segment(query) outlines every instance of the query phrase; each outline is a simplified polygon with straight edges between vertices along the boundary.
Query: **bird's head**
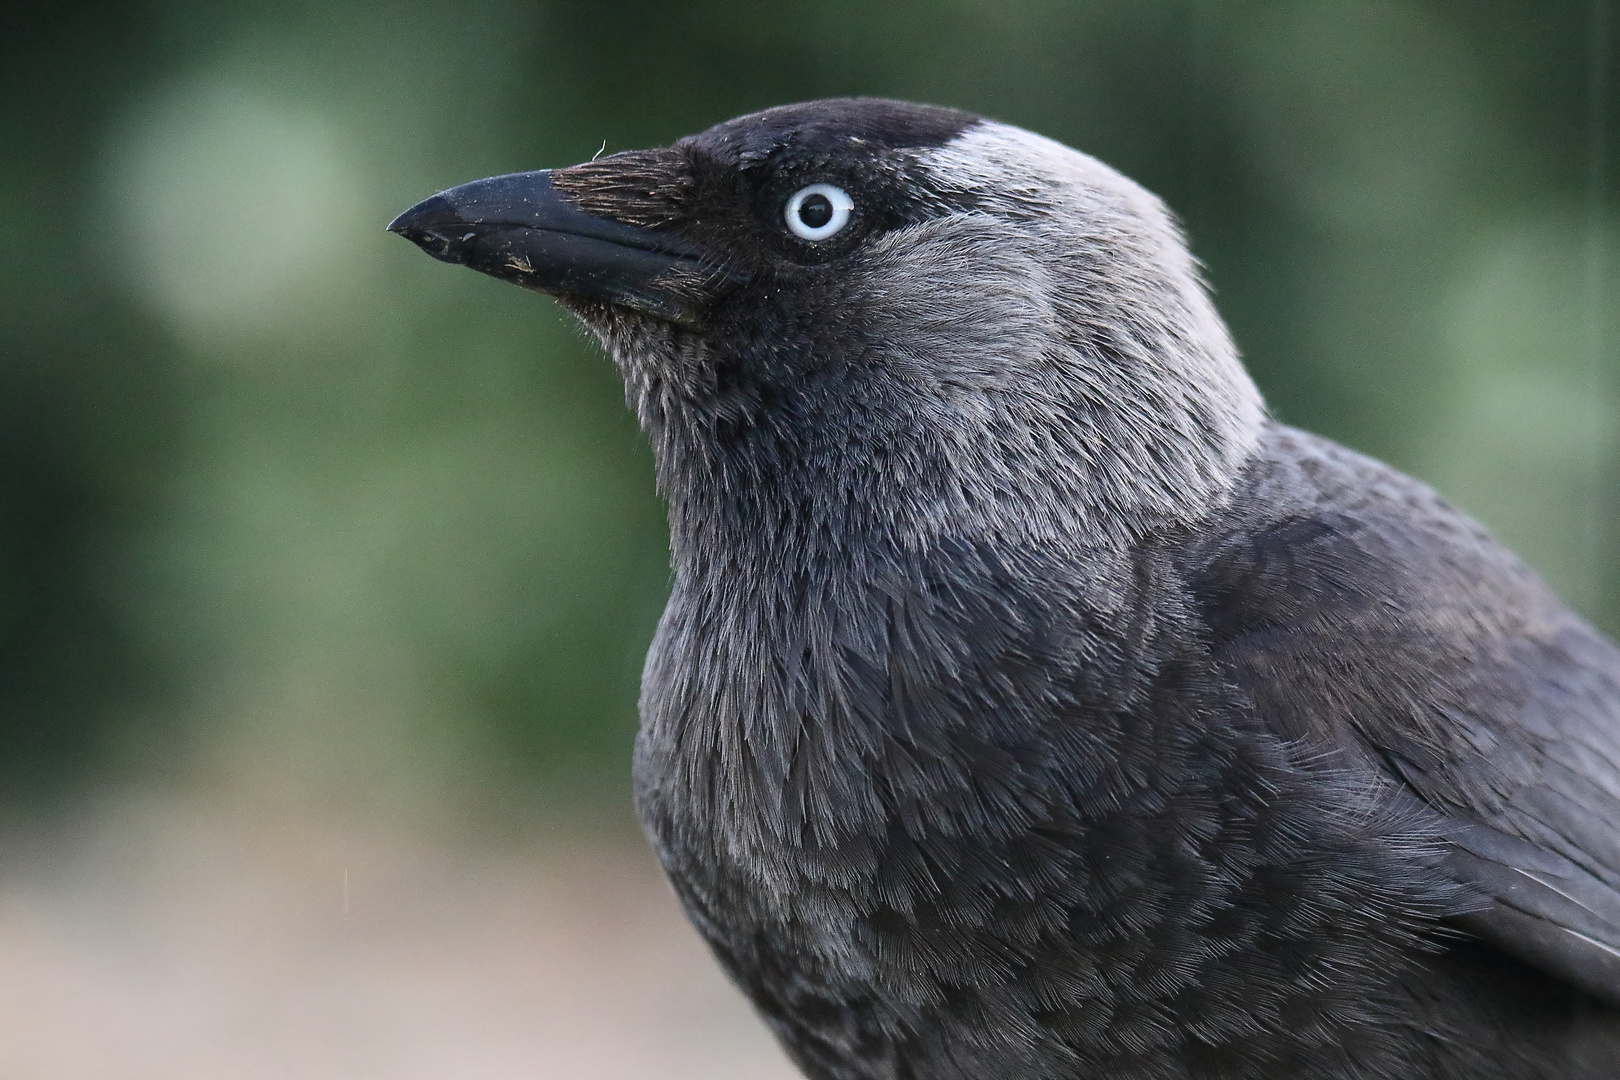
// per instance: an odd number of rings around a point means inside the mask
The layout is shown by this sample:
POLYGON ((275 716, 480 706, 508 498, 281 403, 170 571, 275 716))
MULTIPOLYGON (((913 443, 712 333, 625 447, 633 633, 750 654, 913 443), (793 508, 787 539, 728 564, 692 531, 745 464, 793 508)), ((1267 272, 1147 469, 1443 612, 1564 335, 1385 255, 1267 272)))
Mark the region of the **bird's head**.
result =
POLYGON ((1096 160, 1045 138, 957 110, 874 99, 836 99, 775 108, 729 121, 661 149, 623 152, 571 167, 502 176, 454 187, 411 208, 389 226, 433 255, 560 298, 610 349, 625 379, 630 402, 652 438, 678 534, 681 517, 742 515, 767 532, 789 517, 811 531, 885 530, 905 542, 985 532, 1123 540, 1198 517, 1221 499, 1257 443, 1263 407, 1208 296, 1174 219, 1152 194, 1096 160))

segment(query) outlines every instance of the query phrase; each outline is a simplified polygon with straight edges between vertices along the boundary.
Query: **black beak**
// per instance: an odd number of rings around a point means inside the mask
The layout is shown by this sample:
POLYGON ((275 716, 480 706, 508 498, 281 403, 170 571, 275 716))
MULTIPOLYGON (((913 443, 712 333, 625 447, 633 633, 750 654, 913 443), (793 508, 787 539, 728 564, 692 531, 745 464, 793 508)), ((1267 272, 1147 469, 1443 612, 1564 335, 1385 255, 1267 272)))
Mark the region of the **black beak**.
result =
POLYGON ((609 301, 670 321, 685 323, 695 321, 699 298, 716 286, 740 277, 702 249, 671 234, 588 214, 578 209, 552 185, 550 170, 501 175, 448 189, 406 210, 387 226, 441 261, 459 264, 537 291, 609 301))

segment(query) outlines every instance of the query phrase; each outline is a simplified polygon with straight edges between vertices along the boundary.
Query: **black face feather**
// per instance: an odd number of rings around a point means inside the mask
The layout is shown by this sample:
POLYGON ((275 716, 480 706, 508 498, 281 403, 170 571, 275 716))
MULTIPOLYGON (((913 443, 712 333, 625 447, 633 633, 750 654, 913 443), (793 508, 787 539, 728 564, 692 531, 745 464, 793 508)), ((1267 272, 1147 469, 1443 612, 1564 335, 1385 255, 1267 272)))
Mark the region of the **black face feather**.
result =
POLYGON ((815 156, 840 154, 853 143, 889 150, 937 148, 946 144, 982 118, 960 110, 877 98, 838 98, 776 107, 730 120, 681 141, 723 162, 745 168, 779 159, 783 155, 815 156))
POLYGON ((780 262, 808 264, 829 262, 846 255, 873 236, 939 215, 972 208, 976 200, 959 189, 943 189, 918 163, 917 151, 943 146, 981 119, 963 111, 877 99, 837 99, 773 109, 729 121, 663 149, 625 152, 553 172, 553 182, 588 213, 679 235, 708 247, 731 264, 763 271, 780 262), (849 226, 829 240, 811 244, 794 236, 783 219, 784 208, 795 191, 814 183, 832 183, 849 192, 855 205, 849 226))

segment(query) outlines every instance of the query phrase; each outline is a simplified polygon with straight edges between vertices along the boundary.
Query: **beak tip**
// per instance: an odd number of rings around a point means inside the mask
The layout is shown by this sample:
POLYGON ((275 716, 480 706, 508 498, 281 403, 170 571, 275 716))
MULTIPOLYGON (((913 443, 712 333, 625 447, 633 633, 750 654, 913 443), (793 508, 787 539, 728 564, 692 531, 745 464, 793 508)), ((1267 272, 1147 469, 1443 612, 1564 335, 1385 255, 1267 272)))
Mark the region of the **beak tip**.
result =
POLYGON ((455 205, 441 193, 419 202, 394 218, 386 227, 386 231, 401 236, 417 246, 433 258, 454 264, 465 264, 468 258, 467 235, 468 224, 455 205))
POLYGON ((386 227, 386 231, 414 239, 421 234, 438 232, 465 223, 453 204, 441 194, 436 194, 412 206, 394 218, 386 227))

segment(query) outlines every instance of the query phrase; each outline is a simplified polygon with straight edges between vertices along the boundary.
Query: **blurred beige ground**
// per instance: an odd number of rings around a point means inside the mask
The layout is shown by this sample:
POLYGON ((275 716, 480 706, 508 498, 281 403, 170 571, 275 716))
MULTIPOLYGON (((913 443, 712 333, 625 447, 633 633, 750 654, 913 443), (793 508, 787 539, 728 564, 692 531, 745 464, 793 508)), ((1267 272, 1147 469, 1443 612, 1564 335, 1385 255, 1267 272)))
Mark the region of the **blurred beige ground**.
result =
POLYGON ((68 825, 9 837, 0 876, 0 1075, 4 1080, 300 1078, 573 1078, 693 1078, 769 1080, 796 1075, 689 929, 646 848, 629 829, 565 830, 498 849, 385 825, 297 821, 275 813, 166 798, 162 801, 124 800, 68 825))

